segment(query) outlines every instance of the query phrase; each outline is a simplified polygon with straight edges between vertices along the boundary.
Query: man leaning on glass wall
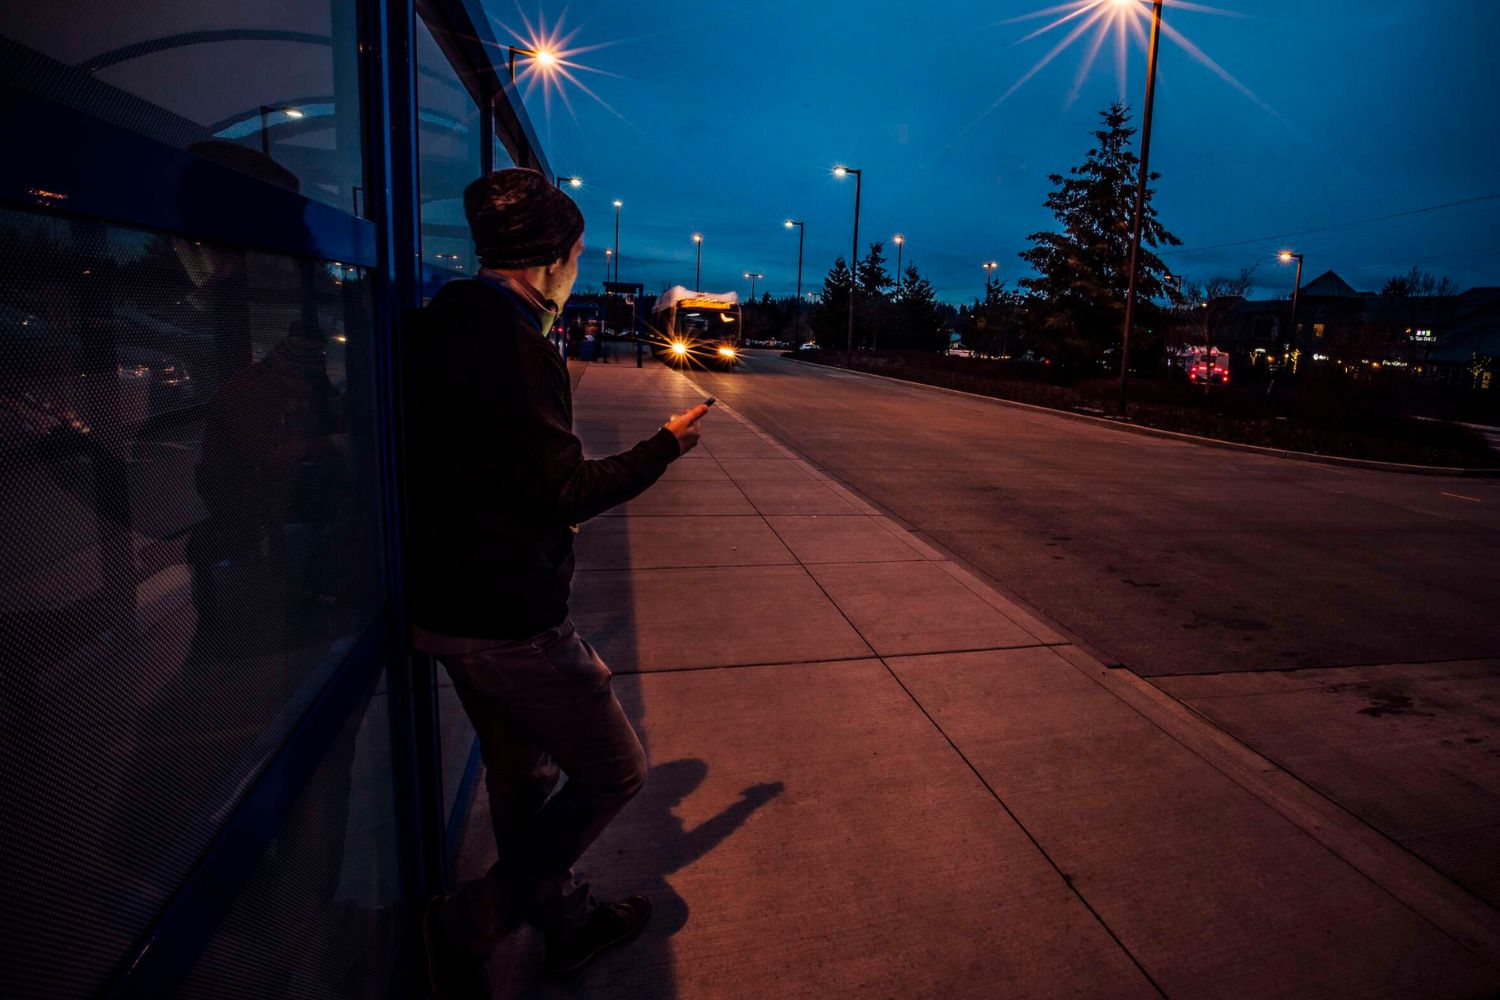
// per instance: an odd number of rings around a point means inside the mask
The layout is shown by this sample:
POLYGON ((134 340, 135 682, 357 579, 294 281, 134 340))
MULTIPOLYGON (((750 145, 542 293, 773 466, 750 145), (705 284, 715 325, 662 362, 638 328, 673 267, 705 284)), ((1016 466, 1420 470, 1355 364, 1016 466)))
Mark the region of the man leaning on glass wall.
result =
POLYGON ((543 929, 549 975, 574 974, 603 950, 631 939, 649 918, 650 904, 640 895, 618 902, 598 902, 571 866, 643 784, 647 765, 641 745, 612 690, 610 669, 568 619, 576 525, 640 494, 699 439, 703 405, 672 417, 657 433, 620 455, 587 461, 572 428, 571 389, 566 364, 546 338, 577 278, 585 222, 573 201, 534 170, 508 169, 482 176, 464 190, 464 207, 483 269, 477 278, 446 284, 413 323, 407 350, 409 585, 415 646, 441 659, 479 736, 499 857, 487 874, 429 902, 422 924, 433 989, 439 997, 488 996, 483 962, 499 940, 528 920, 543 929), (554 795, 560 770, 569 780, 554 795))

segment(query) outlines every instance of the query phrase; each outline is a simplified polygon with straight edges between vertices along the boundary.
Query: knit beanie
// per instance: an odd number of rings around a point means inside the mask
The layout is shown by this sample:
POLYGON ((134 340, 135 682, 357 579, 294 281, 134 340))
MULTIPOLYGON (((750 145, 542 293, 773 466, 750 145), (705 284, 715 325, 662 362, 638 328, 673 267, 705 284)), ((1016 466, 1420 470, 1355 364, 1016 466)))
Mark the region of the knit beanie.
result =
POLYGON ((566 257, 584 230, 583 216, 573 201, 537 171, 523 168, 509 168, 484 175, 468 185, 464 193, 464 209, 482 265, 487 268, 514 269, 548 265, 566 257))

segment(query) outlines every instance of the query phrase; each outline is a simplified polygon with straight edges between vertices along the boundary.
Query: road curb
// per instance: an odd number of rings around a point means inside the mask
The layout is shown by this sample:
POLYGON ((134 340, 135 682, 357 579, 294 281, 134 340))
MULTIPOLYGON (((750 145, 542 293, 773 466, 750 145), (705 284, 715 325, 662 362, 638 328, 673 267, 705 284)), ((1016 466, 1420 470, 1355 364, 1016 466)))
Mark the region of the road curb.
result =
POLYGON ((1165 438, 1218 449, 1238 451, 1290 460, 1404 474, 1474 478, 1500 478, 1500 468, 1482 468, 1446 467, 1386 462, 1279 449, 1172 431, 1113 419, 1021 402, 907 379, 807 361, 783 356, 785 360, 811 367, 916 386, 998 404, 1095 424, 1138 435, 1165 438))
POLYGON ((1127 668, 1108 668, 1076 646, 1059 646, 1055 652, 1226 777, 1271 808, 1493 968, 1500 969, 1500 912, 1383 832, 1190 707, 1127 668))

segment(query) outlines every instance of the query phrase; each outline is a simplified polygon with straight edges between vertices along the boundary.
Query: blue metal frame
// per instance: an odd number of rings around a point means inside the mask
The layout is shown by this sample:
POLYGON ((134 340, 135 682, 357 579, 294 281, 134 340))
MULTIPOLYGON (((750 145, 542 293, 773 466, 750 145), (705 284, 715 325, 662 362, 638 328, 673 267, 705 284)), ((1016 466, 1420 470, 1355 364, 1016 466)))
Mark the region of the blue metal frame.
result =
MULTIPOLYGON (((377 284, 377 340, 383 365, 381 384, 386 394, 384 501, 395 528, 385 554, 393 575, 393 593, 405 648, 406 620, 400 570, 405 507, 401 497, 402 441, 399 411, 403 316, 420 304, 420 226, 418 173, 415 11, 413 0, 364 0, 373 16, 370 29, 382 32, 372 51, 378 54, 369 82, 380 90, 372 108, 380 110, 368 127, 371 143, 366 171, 372 192, 372 215, 383 220, 380 236, 383 280, 377 284)), ((407 902, 418 906, 442 885, 441 837, 443 824, 434 671, 430 658, 409 654, 392 675, 392 745, 402 842, 402 870, 407 902)))
POLYGON ((456 792, 454 804, 447 818, 447 824, 444 836, 444 868, 446 881, 451 884, 455 879, 455 869, 458 855, 462 845, 463 835, 476 795, 483 766, 480 743, 477 737, 473 741, 456 792))

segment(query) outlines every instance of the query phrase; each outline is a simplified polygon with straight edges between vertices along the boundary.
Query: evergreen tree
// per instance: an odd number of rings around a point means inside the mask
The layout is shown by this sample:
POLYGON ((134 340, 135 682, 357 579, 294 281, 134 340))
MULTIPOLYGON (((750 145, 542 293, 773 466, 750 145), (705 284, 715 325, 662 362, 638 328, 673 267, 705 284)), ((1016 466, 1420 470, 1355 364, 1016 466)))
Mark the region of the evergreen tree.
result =
POLYGON ((824 348, 840 347, 845 345, 850 294, 853 281, 853 275, 845 258, 841 254, 825 277, 821 298, 812 313, 810 325, 817 344, 824 348))
POLYGON ((870 298, 883 297, 888 289, 892 288, 894 283, 890 275, 885 268, 884 241, 875 241, 870 244, 866 257, 858 263, 857 276, 859 290, 862 295, 870 298))
POLYGON ((908 265, 893 296, 893 313, 895 317, 892 333, 892 346, 911 350, 934 351, 946 349, 945 318, 930 282, 920 274, 915 265, 908 265))
POLYGON ((874 348, 878 331, 889 326, 889 304, 886 291, 893 286, 891 277, 885 268, 884 241, 876 241, 870 244, 866 257, 858 262, 856 273, 856 301, 854 335, 855 345, 874 348))
MULTIPOLYGON (((1062 232, 1037 232, 1028 237, 1035 246, 1019 255, 1038 273, 1019 282, 1034 295, 1039 336, 1046 352, 1075 363, 1101 354, 1119 342, 1127 285, 1131 233, 1139 162, 1130 145, 1133 135, 1128 108, 1117 102, 1101 113, 1102 127, 1093 133, 1096 142, 1081 165, 1070 169, 1068 176, 1050 174, 1054 189, 1044 203, 1061 224, 1062 232)), ((1144 331, 1160 325, 1159 311, 1150 301, 1163 295, 1166 267, 1152 249, 1181 242, 1159 222, 1151 202, 1153 189, 1147 186, 1136 278, 1136 325, 1144 331)))
POLYGON ((1020 332, 1026 301, 1019 293, 1007 291, 1003 282, 995 282, 988 287, 984 300, 976 299, 969 314, 971 328, 964 338, 967 346, 988 357, 1014 357, 1021 353, 1024 346, 1021 342, 1020 332))

